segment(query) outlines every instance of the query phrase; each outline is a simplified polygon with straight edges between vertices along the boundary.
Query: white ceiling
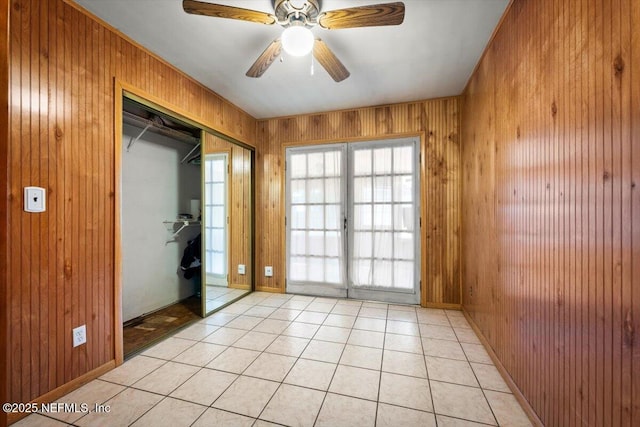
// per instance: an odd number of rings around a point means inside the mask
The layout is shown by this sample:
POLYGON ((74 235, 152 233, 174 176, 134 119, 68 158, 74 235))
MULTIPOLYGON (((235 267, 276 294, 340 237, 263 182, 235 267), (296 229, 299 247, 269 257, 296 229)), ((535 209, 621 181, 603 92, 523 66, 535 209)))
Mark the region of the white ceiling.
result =
MULTIPOLYGON (((181 0, 74 0, 80 5, 206 86, 257 118, 265 118, 419 100, 461 94, 509 0, 404 0, 406 11, 404 24, 396 26, 345 29, 328 31, 316 26, 312 31, 325 41, 351 73, 349 78, 336 84, 319 64, 315 63, 315 75, 310 75, 311 58, 284 57, 284 62, 275 61, 262 77, 257 79, 246 77, 245 73, 270 42, 280 35, 283 28, 242 21, 185 14, 181 0)), ((272 0, 206 0, 212 2, 273 13, 272 0)), ((322 11, 387 2, 393 0, 323 0, 322 11)))

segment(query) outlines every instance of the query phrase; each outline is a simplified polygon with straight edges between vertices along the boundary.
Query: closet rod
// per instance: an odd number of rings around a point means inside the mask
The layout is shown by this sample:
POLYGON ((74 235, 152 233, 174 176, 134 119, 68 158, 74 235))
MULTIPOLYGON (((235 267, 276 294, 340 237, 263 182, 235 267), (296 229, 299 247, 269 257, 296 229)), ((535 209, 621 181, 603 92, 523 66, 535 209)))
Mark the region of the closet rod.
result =
MULTIPOLYGON (((134 126, 159 133, 170 138, 194 144, 200 143, 200 139, 186 132, 168 127, 162 124, 149 119, 144 118, 124 110, 123 113, 123 122, 130 124, 134 126)), ((145 132, 143 131, 138 138, 145 132)), ((133 144, 131 142, 128 148, 133 144)))
POLYGON ((180 163, 182 164, 190 157, 192 153, 198 149, 200 147, 201 143, 199 142, 186 156, 182 159, 180 163))

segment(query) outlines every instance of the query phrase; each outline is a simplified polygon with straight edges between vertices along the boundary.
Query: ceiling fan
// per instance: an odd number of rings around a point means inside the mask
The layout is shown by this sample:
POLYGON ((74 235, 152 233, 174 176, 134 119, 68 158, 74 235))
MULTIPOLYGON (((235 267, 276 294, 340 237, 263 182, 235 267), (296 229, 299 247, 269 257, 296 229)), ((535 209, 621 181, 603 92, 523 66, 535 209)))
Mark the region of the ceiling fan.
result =
POLYGON ((231 6, 210 3, 194 0, 183 0, 183 8, 185 12, 191 14, 248 21, 269 25, 278 24, 285 29, 280 37, 271 42, 246 73, 250 77, 261 77, 283 50, 294 56, 303 56, 313 51, 313 56, 326 70, 335 81, 339 82, 349 77, 350 73, 325 43, 311 33, 309 29, 317 25, 327 30, 374 26, 399 25, 404 21, 405 8, 402 2, 389 3, 339 9, 325 12, 321 11, 321 0, 273 0, 274 14, 231 6))

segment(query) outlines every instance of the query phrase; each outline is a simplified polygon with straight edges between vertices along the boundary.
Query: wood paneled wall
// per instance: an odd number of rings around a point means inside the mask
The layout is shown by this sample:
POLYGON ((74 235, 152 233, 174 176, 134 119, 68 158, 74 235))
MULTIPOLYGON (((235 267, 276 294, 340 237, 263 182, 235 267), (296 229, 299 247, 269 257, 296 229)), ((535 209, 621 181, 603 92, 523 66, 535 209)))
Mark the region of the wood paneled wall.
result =
POLYGON ((462 127, 462 178, 463 304, 541 421, 548 426, 638 425, 640 421, 640 323, 640 47, 640 3, 636 0, 515 0, 464 93, 462 127))
POLYGON ((9 63, 9 98, 8 106, 8 147, 0 137, 0 170, 8 175, 6 192, 3 179, 0 233, 1 315, 7 317, 10 328, 3 327, 0 333, 2 351, 8 351, 8 366, 0 374, 3 390, 11 402, 26 402, 64 385, 114 359, 114 328, 121 328, 114 320, 114 236, 116 178, 114 174, 114 80, 119 79, 189 113, 203 124, 251 145, 255 144, 255 120, 234 106, 128 40, 61 0, 11 0, 8 19, 10 31, 7 51, 1 51, 0 74, 7 58, 9 63), (47 212, 38 214, 22 212, 23 187, 31 185, 47 188, 47 212), (87 345, 72 348, 72 327, 87 324, 87 345))
POLYGON ((256 224, 256 284, 258 289, 283 293, 285 286, 284 162, 285 147, 289 145, 378 139, 400 135, 422 135, 422 164, 420 173, 422 197, 422 304, 460 304, 459 240, 459 184, 460 160, 458 134, 459 130, 458 98, 449 98, 418 102, 271 119, 258 122, 258 146, 256 164, 257 219, 256 224), (266 265, 274 266, 274 277, 265 278, 262 272, 266 265))
POLYGON ((252 215, 251 208, 252 198, 251 189, 252 163, 251 158, 252 154, 250 150, 211 134, 205 132, 204 145, 205 154, 224 152, 230 153, 229 162, 230 166, 229 177, 229 249, 229 288, 251 289, 251 281, 253 264, 252 259, 252 215), (238 264, 245 264, 245 275, 238 274, 238 264))

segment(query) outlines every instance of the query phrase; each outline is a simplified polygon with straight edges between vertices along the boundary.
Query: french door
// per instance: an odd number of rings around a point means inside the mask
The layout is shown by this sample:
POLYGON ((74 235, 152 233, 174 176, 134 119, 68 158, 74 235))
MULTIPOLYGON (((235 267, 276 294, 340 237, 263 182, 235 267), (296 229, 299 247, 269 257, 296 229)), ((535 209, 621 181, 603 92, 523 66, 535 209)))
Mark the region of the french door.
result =
POLYGON ((287 256, 287 292, 339 297, 348 297, 400 303, 418 303, 420 297, 419 274, 420 268, 418 150, 418 137, 391 140, 288 148, 286 152, 287 256))

